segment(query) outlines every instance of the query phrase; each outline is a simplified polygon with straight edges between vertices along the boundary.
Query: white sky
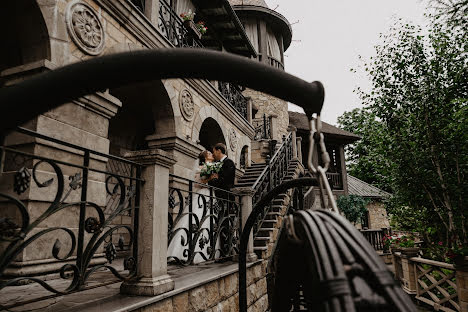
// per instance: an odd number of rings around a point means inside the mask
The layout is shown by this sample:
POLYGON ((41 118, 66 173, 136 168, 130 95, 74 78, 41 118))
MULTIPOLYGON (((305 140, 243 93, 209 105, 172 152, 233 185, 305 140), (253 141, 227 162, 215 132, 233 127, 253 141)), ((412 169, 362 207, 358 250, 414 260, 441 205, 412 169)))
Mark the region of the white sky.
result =
MULTIPOLYGON (((350 68, 357 68, 361 63, 358 58, 359 54, 366 60, 374 54, 374 47, 379 41, 379 33, 386 33, 392 23, 392 17, 399 17, 417 24, 424 24, 425 20, 423 15, 426 5, 426 1, 413 0, 266 0, 267 4, 272 9, 279 5, 276 11, 284 15, 292 24, 299 20, 299 23, 292 25, 293 31, 293 40, 300 40, 300 42, 293 41, 290 47, 286 52, 285 63, 286 71, 308 81, 320 80, 325 86, 326 96, 322 116, 323 120, 332 124, 336 124, 336 119, 344 112, 360 106, 359 98, 352 92, 357 85, 364 87, 369 86, 368 79, 361 71, 360 75, 350 72, 350 68)), ((298 111, 299 107, 293 107, 290 103, 290 110, 298 111)))

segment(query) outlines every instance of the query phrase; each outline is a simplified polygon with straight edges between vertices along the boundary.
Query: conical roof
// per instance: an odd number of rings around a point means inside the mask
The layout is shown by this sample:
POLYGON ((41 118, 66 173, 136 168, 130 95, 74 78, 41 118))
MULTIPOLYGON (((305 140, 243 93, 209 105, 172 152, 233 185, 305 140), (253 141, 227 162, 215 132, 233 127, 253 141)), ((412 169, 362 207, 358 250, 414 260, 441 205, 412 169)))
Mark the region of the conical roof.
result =
POLYGON ((266 0, 229 0, 230 4, 234 6, 235 5, 244 5, 255 6, 259 6, 263 7, 268 8, 268 6, 265 1, 266 0))

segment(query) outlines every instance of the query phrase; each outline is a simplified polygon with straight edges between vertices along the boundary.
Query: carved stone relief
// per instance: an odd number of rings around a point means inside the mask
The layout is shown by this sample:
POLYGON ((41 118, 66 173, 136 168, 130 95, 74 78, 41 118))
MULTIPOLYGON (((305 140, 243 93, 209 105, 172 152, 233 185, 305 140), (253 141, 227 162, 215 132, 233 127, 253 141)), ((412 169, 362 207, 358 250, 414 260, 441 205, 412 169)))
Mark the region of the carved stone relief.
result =
POLYGON ((91 55, 98 55, 103 51, 105 43, 105 33, 101 22, 98 15, 90 6, 85 3, 79 2, 73 2, 69 4, 66 16, 66 22, 68 31, 70 36, 76 45, 84 52, 91 55))
POLYGON ((179 103, 180 109, 183 116, 187 121, 191 121, 193 119, 194 115, 194 106, 193 97, 191 93, 186 89, 184 89, 180 94, 179 103))
POLYGON ((232 151, 235 151, 237 147, 238 141, 237 135, 234 129, 232 127, 229 132, 229 144, 232 151))

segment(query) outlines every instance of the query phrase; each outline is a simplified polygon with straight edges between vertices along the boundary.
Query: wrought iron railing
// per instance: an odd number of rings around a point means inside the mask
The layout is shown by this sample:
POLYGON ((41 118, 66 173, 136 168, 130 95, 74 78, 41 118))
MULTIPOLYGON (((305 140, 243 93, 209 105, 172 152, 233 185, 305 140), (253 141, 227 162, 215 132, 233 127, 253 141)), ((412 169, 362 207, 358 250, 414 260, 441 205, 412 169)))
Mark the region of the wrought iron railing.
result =
MULTIPOLYGON (((293 149, 292 132, 287 136, 283 137, 283 142, 270 160, 267 165, 253 185, 252 187, 254 191, 252 199, 254 205, 270 191, 277 186, 281 184, 286 176, 287 176, 290 163, 293 157, 293 149)), ((258 216, 258 218, 254 226, 254 237, 264 221, 266 215, 271 208, 271 204, 270 206, 266 206, 264 212, 258 216)))
MULTIPOLYGON (((0 148, 0 161, 1 165, 0 178, 0 207, 1 211, 0 224, 0 294, 25 281, 37 283, 46 290, 59 295, 86 289, 86 283, 92 280, 95 287, 99 281, 92 279, 96 272, 114 275, 118 280, 125 280, 135 275, 137 266, 137 243, 140 179, 141 167, 136 163, 117 157, 98 152, 59 140, 23 128, 19 128, 5 137, 5 143, 0 148), (31 261, 39 263, 56 264, 62 280, 57 281, 44 281, 35 271, 34 276, 27 275, 16 269, 31 261), (123 261, 115 259, 120 255, 126 257, 123 261), (70 281, 63 285, 65 277, 70 281)), ((0 302, 3 308, 8 309, 25 302, 0 302)), ((28 301, 41 299, 28 296, 28 301)))
POLYGON ((183 48, 181 47, 199 48, 203 48, 203 46, 199 39, 192 34, 191 30, 187 28, 182 20, 168 3, 164 0, 160 0, 159 17, 158 22, 158 26, 163 36, 165 37, 176 47, 183 48))
POLYGON ((252 120, 252 124, 255 130, 255 140, 267 139, 271 139, 272 138, 271 129, 271 119, 267 117, 265 113, 262 118, 252 120))
POLYGON ((207 261, 228 258, 238 254, 239 236, 241 232, 241 207, 239 195, 174 175, 170 175, 169 202, 168 256, 168 261, 186 265, 207 261))
POLYGON ((239 86, 231 83, 219 81, 218 84, 218 88, 221 93, 230 104, 234 107, 236 111, 240 113, 240 115, 247 119, 247 104, 248 100, 244 97, 239 86))
POLYGON ((343 182, 341 173, 331 173, 327 172, 326 175, 332 189, 336 189, 341 190, 343 189, 343 182))
POLYGON ((142 12, 144 13, 145 9, 145 0, 130 0, 130 2, 142 12))

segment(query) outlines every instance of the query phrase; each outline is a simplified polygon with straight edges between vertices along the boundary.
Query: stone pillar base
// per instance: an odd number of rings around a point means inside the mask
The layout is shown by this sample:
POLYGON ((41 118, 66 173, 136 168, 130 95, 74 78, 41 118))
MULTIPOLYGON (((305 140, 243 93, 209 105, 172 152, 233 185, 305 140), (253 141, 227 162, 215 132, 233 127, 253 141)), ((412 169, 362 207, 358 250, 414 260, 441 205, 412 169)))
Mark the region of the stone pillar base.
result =
POLYGON ((146 296, 154 296, 162 294, 167 292, 173 290, 175 286, 174 282, 169 275, 163 275, 156 278, 141 278, 137 280, 125 282, 121 284, 120 290, 121 294, 133 295, 146 296))

